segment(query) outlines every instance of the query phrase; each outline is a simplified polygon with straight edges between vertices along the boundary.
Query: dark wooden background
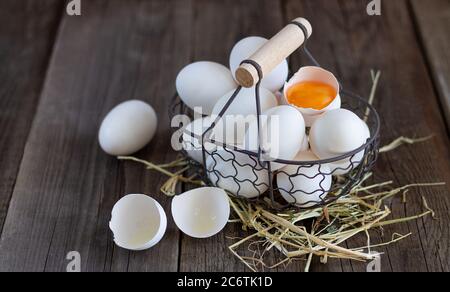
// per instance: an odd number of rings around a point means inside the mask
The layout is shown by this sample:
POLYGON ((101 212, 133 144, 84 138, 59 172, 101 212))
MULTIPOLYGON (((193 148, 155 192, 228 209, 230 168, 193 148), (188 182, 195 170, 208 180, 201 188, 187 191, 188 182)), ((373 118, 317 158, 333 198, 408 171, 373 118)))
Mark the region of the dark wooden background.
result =
MULTIPOLYGON (((367 96, 370 88, 370 69, 381 69, 383 75, 375 105, 382 117, 382 140, 384 144, 400 136, 420 137, 436 134, 430 142, 402 148, 397 151, 381 156, 375 170, 377 181, 394 180, 397 185, 419 182, 450 182, 450 145, 448 133, 450 122, 450 0, 382 0, 382 16, 369 17, 366 13, 367 0, 109 0, 82 0, 82 16, 70 17, 65 12, 65 0, 1 0, 0 8, 0 271, 65 271, 68 262, 65 258, 69 250, 82 253, 82 271, 246 271, 244 266, 226 250, 231 241, 226 237, 243 235, 238 226, 230 225, 221 235, 205 240, 195 240, 182 235, 170 219, 166 235, 157 247, 145 252, 129 252, 114 246, 108 224, 112 207, 126 193, 146 193, 155 196, 170 214, 169 200, 156 191, 165 178, 145 171, 140 165, 120 162, 102 153, 97 142, 97 131, 103 117, 115 105, 124 100, 135 98, 146 100, 157 110, 160 121, 157 138, 136 156, 156 162, 168 162, 177 155, 169 146, 170 135, 167 111, 177 72, 188 63, 199 60, 209 60, 227 64, 229 52, 236 41, 248 35, 271 36, 293 18, 304 15, 313 23, 314 32, 309 47, 323 65, 336 73, 348 88, 367 96)), ((400 199, 393 199, 389 206, 396 217, 418 214, 423 210, 421 196, 425 196, 437 213, 438 221, 429 218, 385 228, 384 237, 376 236, 376 240, 389 239, 393 232, 414 234, 400 243, 378 250, 385 253, 382 259, 382 271, 450 271, 450 192, 448 187, 417 189, 410 192, 406 206, 400 199)), ((315 260, 312 271, 365 271, 365 264, 333 259, 326 267, 315 260)), ((304 262, 294 262, 286 270, 303 271, 304 262)), ((298 67, 303 60, 297 54, 291 58, 292 67, 298 67)), ((351 243, 364 242, 362 236, 351 243)))

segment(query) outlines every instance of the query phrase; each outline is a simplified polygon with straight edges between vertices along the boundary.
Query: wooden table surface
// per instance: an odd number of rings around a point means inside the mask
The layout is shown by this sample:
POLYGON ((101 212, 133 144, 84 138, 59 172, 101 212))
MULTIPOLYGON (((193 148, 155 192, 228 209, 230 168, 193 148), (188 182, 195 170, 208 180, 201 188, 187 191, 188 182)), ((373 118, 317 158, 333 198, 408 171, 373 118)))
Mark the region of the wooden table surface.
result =
MULTIPOLYGON (((308 45, 323 66, 335 72, 348 88, 367 96, 370 89, 370 69, 381 69, 382 77, 375 105, 382 119, 382 144, 387 143, 400 136, 419 137, 435 135, 429 142, 405 147, 381 156, 375 168, 376 181, 393 180, 396 185, 424 182, 447 182, 447 187, 415 189, 409 193, 407 205, 397 198, 389 202, 394 216, 411 216, 423 211, 422 195, 436 212, 438 220, 427 218, 385 228, 384 240, 394 232, 405 234, 412 232, 412 237, 382 249, 382 271, 450 271, 450 143, 449 139, 450 113, 450 0, 382 0, 382 15, 369 17, 366 12, 367 0, 108 0, 82 0, 82 16, 68 16, 62 0, 1 0, 0 9, 0 271, 66 271, 68 251, 80 251, 83 271, 246 271, 245 267, 226 248, 232 242, 226 237, 243 235, 238 225, 229 225, 223 233, 206 240, 196 240, 180 234, 170 216, 167 233, 159 246, 144 252, 131 252, 115 247, 108 227, 112 206, 126 193, 147 193, 158 199, 170 215, 170 200, 157 191, 166 178, 146 171, 138 164, 120 162, 101 151, 97 139, 98 128, 105 114, 117 104, 128 99, 144 99, 158 111, 159 127, 154 141, 136 156, 159 163, 171 161, 177 155, 169 145, 171 135, 167 110, 174 91, 177 72, 186 65, 196 60, 209 60, 227 64, 229 52, 237 40, 249 35, 271 36, 293 18, 303 16, 312 22, 315 32, 308 45)), ((326 266, 315 259, 311 271, 365 271, 365 264, 333 259, 326 266)), ((303 271, 304 262, 298 261, 287 267, 286 271, 303 271)), ((305 60, 296 53, 289 61, 295 69, 305 60)))

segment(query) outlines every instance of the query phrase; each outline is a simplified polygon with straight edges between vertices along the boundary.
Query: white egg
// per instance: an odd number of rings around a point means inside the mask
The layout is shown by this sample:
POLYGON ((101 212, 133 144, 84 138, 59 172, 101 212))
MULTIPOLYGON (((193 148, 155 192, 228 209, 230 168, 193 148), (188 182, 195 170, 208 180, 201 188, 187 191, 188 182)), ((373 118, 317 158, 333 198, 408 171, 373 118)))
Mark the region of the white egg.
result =
MULTIPOLYGON (((265 44, 269 41, 263 37, 251 36, 243 39, 236 44, 232 50, 230 57, 230 69, 234 76, 242 61, 246 60, 250 57, 265 44)), ((271 91, 271 92, 275 92, 281 89, 287 79, 289 71, 288 64, 285 59, 282 63, 277 66, 274 70, 264 77, 262 81, 261 86, 271 91)))
MULTIPOLYGON (((285 104, 290 104, 287 98, 289 89, 293 86, 299 83, 308 81, 312 81, 321 82, 329 85, 333 87, 336 91, 338 93, 340 92, 340 86, 338 81, 334 75, 330 72, 319 67, 311 66, 306 66, 308 67, 303 67, 285 84, 284 88, 284 92, 283 96, 285 104)), ((304 117, 305 121, 307 127, 311 127, 314 122, 324 113, 331 110, 338 109, 341 107, 341 96, 337 94, 333 101, 327 106, 323 110, 318 110, 310 108, 302 108, 295 105, 292 105, 300 111, 304 117)))
MULTIPOLYGON (((254 152, 258 152, 259 140, 259 136, 261 139, 261 148, 265 153, 265 160, 269 161, 277 159, 286 160, 292 160, 304 145, 305 131, 305 122, 300 112, 293 107, 284 105, 276 107, 264 112, 261 118, 260 127, 261 132, 258 136, 258 120, 251 123, 247 132, 244 144, 246 149, 254 152)), ((284 164, 272 162, 270 168, 274 171, 284 167, 284 164)))
POLYGON ((147 145, 151 140, 155 134, 157 127, 157 117, 153 108, 145 102, 137 100, 131 100, 120 104, 110 111, 103 121, 99 131, 99 141, 100 145, 105 152, 111 155, 117 156, 133 154, 147 145))
MULTIPOLYGON (((216 140, 229 145, 241 145, 243 142, 247 126, 250 123, 256 119, 257 111, 255 93, 255 88, 242 88, 241 90, 225 113, 221 120, 221 124, 214 129, 214 133, 216 140)), ((265 88, 260 88, 260 103, 262 112, 277 106, 277 100, 274 94, 265 88)), ((213 116, 219 115, 233 94, 234 90, 224 95, 215 105, 213 111, 213 116)))
MULTIPOLYGON (((319 203, 323 202, 331 188, 332 178, 328 165, 313 164, 313 165, 302 166, 296 165, 288 165, 277 173, 277 184, 280 192, 284 199, 291 204, 295 204, 300 207, 306 208, 311 207, 319 203)), ((320 159, 310 151, 301 152, 295 157, 295 161, 311 162, 320 159)))
POLYGON ((311 128, 309 137, 312 151, 319 157, 322 159, 330 159, 354 150, 365 144, 370 135, 367 125, 354 113, 345 109, 338 109, 336 110, 328 111, 315 122, 311 128))
POLYGON ((207 166, 208 176, 212 184, 228 191, 233 194, 248 198, 255 198, 267 191, 269 187, 269 175, 267 170, 258 163, 256 158, 253 158, 248 155, 236 151, 224 150, 223 149, 215 152, 207 158, 207 166))
POLYGON ((112 217, 109 225, 114 235, 114 242, 120 247, 130 250, 143 250, 148 249, 154 246, 163 238, 167 225, 167 220, 166 215, 161 205, 155 200, 148 196, 140 194, 132 194, 124 197, 116 203, 112 211, 112 217))
MULTIPOLYGON (((351 157, 335 162, 329 164, 330 169, 332 174, 335 175, 344 175, 348 173, 360 165, 364 158, 365 152, 365 150, 359 152, 351 157)), ((370 138, 370 131, 367 125, 367 124, 362 121, 364 125, 365 130, 366 130, 365 134, 366 140, 370 138)))
POLYGON ((228 196, 224 190, 217 188, 206 187, 192 190, 177 196, 175 196, 172 202, 172 215, 176 225, 182 232, 194 238, 206 238, 214 236, 222 230, 226 225, 229 219, 230 213, 230 206, 228 196))
POLYGON ((192 109, 205 115, 211 115, 213 107, 222 96, 228 92, 237 88, 237 84, 234 79, 229 69, 218 63, 204 61, 190 64, 181 70, 176 79, 176 88, 180 97, 186 105, 192 109))
MULTIPOLYGON (((187 126, 183 133, 182 138, 182 146, 183 148, 191 158, 200 163, 203 164, 203 155, 202 150, 201 137, 206 130, 211 126, 214 121, 211 117, 207 117, 203 118, 199 118, 187 126)), ((205 141, 205 149, 208 151, 212 151, 217 147, 213 144, 205 141)))

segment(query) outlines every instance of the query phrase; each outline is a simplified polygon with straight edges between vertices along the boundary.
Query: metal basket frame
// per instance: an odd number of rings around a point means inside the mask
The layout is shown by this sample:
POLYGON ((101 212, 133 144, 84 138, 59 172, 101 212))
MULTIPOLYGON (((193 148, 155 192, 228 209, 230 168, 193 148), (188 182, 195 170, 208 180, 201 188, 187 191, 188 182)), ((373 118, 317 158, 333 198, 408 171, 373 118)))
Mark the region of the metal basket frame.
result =
MULTIPOLYGON (((349 108, 368 124, 371 136, 364 145, 354 150, 330 159, 311 161, 296 161, 277 159, 269 161, 262 161, 263 151, 259 145, 258 152, 244 150, 233 145, 227 145, 209 138, 210 134, 220 121, 241 90, 242 86, 239 86, 226 104, 210 127, 200 136, 189 133, 195 140, 200 141, 203 160, 203 165, 191 160, 192 164, 208 186, 221 186, 221 182, 236 183, 236 188, 226 190, 232 195, 263 204, 268 208, 280 211, 291 208, 298 209, 310 209, 324 206, 336 200, 350 191, 361 182, 364 177, 372 168, 378 157, 380 130, 380 120, 376 109, 363 98, 351 92, 344 90, 341 85, 340 93, 343 103, 343 107, 349 108), (317 189, 308 191, 296 189, 294 181, 300 179, 308 180, 319 185, 317 189), (287 178, 292 188, 281 188, 277 184, 274 176, 287 178), (238 178, 239 170, 250 167, 253 178, 238 178), (287 172, 283 169, 273 172, 271 168, 271 163, 280 163, 289 167, 291 171, 287 172), (258 196, 250 198, 241 190, 249 186, 255 189, 258 196), (297 193, 309 196, 307 200, 298 201, 297 193), (218 148, 209 151, 205 146, 208 142, 218 148), (230 165, 223 169, 217 168, 219 162, 230 165), (308 169, 315 169, 316 174, 308 177, 308 169), (332 171, 330 168, 331 164, 335 166, 332 171), (284 193, 284 199, 279 195, 284 193), (329 183, 331 177, 331 185, 327 187, 329 183), (342 172, 346 174, 335 175, 342 172), (297 166, 297 170, 292 171, 297 166)), ((259 73, 259 81, 255 87, 255 93, 259 139, 261 139, 261 128, 260 85, 263 78, 259 65, 251 60, 241 62, 253 65, 259 73)), ((176 94, 171 102, 170 113, 171 117, 181 114, 187 114, 192 117, 192 111, 188 109, 176 94)), ((305 42, 301 48, 310 61, 317 67, 321 67, 307 48, 305 42)), ((186 142, 180 136, 180 143, 186 142)), ((183 151, 184 155, 188 158, 187 152, 183 151)))

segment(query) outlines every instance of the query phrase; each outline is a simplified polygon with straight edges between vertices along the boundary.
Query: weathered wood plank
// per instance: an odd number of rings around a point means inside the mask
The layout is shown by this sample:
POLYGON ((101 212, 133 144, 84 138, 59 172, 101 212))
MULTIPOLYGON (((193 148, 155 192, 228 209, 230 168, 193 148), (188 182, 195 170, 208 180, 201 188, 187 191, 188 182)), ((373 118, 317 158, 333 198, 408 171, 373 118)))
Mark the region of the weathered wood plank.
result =
MULTIPOLYGON (((314 30, 309 46, 323 66, 336 73, 347 88, 362 94, 368 94, 370 87, 370 68, 379 69, 384 73, 375 105, 382 117, 382 142, 386 143, 402 135, 413 137, 426 136, 436 134, 435 138, 427 143, 403 148, 391 153, 382 155, 375 170, 376 181, 394 180, 396 185, 420 182, 450 181, 449 151, 450 147, 444 124, 433 89, 414 29, 406 1, 383 1, 382 16, 370 17, 366 14, 366 1, 300 1, 288 0, 286 9, 288 18, 303 15, 311 20, 314 30)), ((382 259, 382 271, 406 271, 449 270, 449 234, 448 223, 450 219, 448 211, 450 204, 450 193, 447 187, 433 189, 418 189, 411 192, 407 204, 402 204, 400 199, 396 198, 389 204, 394 216, 409 216, 423 212, 421 196, 425 196, 431 207, 435 209, 440 220, 436 221, 429 218, 385 228, 383 238, 374 233, 373 242, 390 240, 390 235, 394 232, 405 234, 413 232, 411 237, 397 244, 376 250, 386 253, 382 259)), ((364 271, 367 265, 343 261, 344 271, 364 271)), ((363 246, 366 242, 364 236, 351 242, 351 246, 363 246)), ((314 266, 313 270, 334 269, 333 265, 326 266, 314 266)), ((298 66, 305 59, 294 57, 292 63, 298 66)))
POLYGON ((446 119, 449 132, 450 133, 450 45, 450 1, 446 0, 436 0, 428 1, 412 0, 413 13, 416 21, 418 31, 419 31, 430 67, 434 82, 441 100, 441 105, 446 119))
POLYGON ((109 157, 100 150, 97 141, 97 131, 103 116, 117 103, 132 98, 143 99, 152 104, 158 113, 159 125, 157 135, 151 145, 136 155, 158 162, 168 161, 174 158, 175 153, 170 149, 170 135, 167 109, 171 95, 174 91, 173 78, 178 70, 189 58, 190 1, 181 0, 171 1, 160 0, 152 1, 83 1, 82 17, 64 17, 36 118, 26 148, 0 244, 0 270, 31 271, 64 271, 68 262, 64 259, 68 251, 80 251, 83 271, 176 271, 178 263, 178 232, 170 218, 167 233, 161 244, 147 252, 131 253, 114 246, 108 224, 113 204, 123 195, 129 193, 150 193, 161 202, 165 209, 169 211, 169 200, 156 192, 164 178, 146 171, 139 165, 118 162, 114 157, 109 157))
POLYGON ((40 1, 6 0, 0 2, 0 59, 2 64, 0 68, 0 162, 1 167, 0 176, 0 235, 3 226, 25 146, 39 99, 40 94, 60 17, 62 10, 61 1, 53 0, 40 1))
MULTIPOLYGON (((305 16, 313 22, 314 34, 309 45, 324 66, 337 73, 347 87, 366 95, 370 86, 368 69, 382 69, 383 75, 376 104, 382 118, 382 140, 386 143, 399 136, 426 136, 433 133, 437 136, 428 143, 404 148, 382 156, 375 171, 377 181, 394 180, 397 185, 419 182, 450 181, 450 144, 409 12, 407 2, 403 0, 384 2, 381 17, 368 17, 365 13, 365 1, 318 0, 314 1, 208 1, 162 0, 150 1, 92 0, 83 4, 83 17, 65 17, 59 35, 36 117, 26 148, 0 244, 0 271, 64 271, 67 263, 65 256, 68 251, 77 250, 82 254, 82 271, 243 271, 247 269, 225 248, 232 242, 226 236, 245 236, 237 225, 230 225, 222 234, 207 240, 196 240, 183 236, 179 255, 179 233, 171 220, 169 200, 156 192, 164 178, 146 171, 139 165, 120 163, 100 150, 96 141, 97 130, 102 118, 113 105, 130 98, 141 98, 151 103, 158 111, 160 120, 158 135, 152 145, 136 155, 157 162, 167 162, 175 157, 169 146, 170 137, 167 109, 177 71, 192 60, 210 60, 227 64, 229 51, 237 40, 248 35, 270 36, 295 16, 305 16), (161 244, 148 252, 130 253, 114 246, 107 226, 112 206, 124 193, 150 193, 163 203, 169 219, 169 229, 161 244)), ((407 206, 396 198, 389 204, 395 216, 408 216, 423 212, 421 195, 426 197, 430 206, 436 210, 439 222, 429 218, 384 229, 384 235, 374 234, 373 241, 389 240, 392 232, 413 233, 412 237, 395 245, 377 250, 385 253, 382 260, 382 271, 449 271, 449 224, 450 191, 446 188, 418 189, 410 192, 407 206)), ((347 261, 333 261, 323 266, 315 259, 312 271, 365 271, 365 265, 347 261)), ((296 262, 287 267, 289 271, 303 271, 303 263, 296 262)), ((363 236, 351 242, 351 246, 362 246, 367 242, 363 236)), ((304 59, 295 54, 291 63, 297 68, 304 59)))

